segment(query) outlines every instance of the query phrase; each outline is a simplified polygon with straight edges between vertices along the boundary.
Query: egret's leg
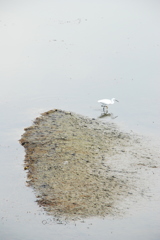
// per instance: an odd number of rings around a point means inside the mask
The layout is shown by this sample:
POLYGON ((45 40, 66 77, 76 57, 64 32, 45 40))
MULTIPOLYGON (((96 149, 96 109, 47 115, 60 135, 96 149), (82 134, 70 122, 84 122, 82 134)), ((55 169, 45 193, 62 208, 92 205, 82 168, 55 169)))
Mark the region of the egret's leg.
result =
POLYGON ((106 114, 108 111, 108 106, 106 104, 105 108, 106 106, 106 114))
POLYGON ((102 105, 104 114, 106 111, 106 107, 108 106, 102 105))

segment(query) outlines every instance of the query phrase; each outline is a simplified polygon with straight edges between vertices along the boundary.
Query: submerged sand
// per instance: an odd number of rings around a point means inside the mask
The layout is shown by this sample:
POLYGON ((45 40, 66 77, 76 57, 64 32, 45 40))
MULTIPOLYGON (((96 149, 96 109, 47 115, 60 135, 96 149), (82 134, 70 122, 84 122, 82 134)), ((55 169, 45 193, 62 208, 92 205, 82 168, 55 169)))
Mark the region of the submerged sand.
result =
POLYGON ((34 121, 33 125, 26 129, 20 141, 24 147, 26 152, 25 161, 25 170, 27 170, 27 184, 34 188, 37 199, 37 203, 45 209, 47 213, 60 218, 72 219, 85 218, 93 216, 102 216, 100 217, 120 215, 142 198, 147 198, 151 196, 149 185, 151 169, 157 168, 158 155, 150 149, 142 137, 120 131, 118 127, 112 123, 103 123, 97 120, 81 116, 74 113, 55 109, 44 113, 34 121))

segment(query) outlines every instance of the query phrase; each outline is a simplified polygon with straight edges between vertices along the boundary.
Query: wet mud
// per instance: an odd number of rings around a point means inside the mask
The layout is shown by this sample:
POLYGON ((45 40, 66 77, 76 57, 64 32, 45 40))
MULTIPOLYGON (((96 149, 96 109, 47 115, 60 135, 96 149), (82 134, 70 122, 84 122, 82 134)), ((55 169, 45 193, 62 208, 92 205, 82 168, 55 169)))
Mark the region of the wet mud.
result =
POLYGON ((103 123, 99 120, 87 118, 73 113, 55 109, 44 113, 36 119, 31 127, 25 128, 25 132, 20 140, 20 142, 26 151, 24 168, 27 172, 27 185, 33 188, 37 198, 37 202, 39 206, 44 208, 48 214, 63 219, 81 219, 79 218, 114 216, 122 215, 134 204, 142 198, 147 198, 151 197, 149 185, 151 173, 151 169, 159 168, 157 163, 159 158, 157 153, 145 143, 143 138, 136 135, 123 132, 113 123, 103 123))

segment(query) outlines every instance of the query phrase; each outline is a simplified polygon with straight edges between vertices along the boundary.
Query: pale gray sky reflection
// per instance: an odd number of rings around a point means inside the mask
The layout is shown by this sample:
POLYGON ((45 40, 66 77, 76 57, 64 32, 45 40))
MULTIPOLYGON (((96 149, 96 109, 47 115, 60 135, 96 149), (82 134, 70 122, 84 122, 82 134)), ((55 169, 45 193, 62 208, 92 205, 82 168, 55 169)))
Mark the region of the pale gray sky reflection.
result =
POLYGON ((157 120, 160 116, 159 78, 160 74, 159 64, 160 60, 160 35, 159 25, 160 21, 159 10, 159 3, 156 1, 143 1, 139 2, 127 1, 116 2, 104 1, 96 1, 81 3, 70 1, 66 4, 65 1, 46 1, 45 3, 37 1, 28 2, 16 1, 14 5, 10 2, 5 2, 1 3, 1 7, 0 28, 1 32, 0 59, 1 71, 0 75, 1 83, 0 91, 1 95, 1 101, 9 98, 13 101, 22 98, 19 104, 23 104, 32 98, 32 104, 30 103, 25 107, 46 108, 59 108, 72 110, 85 115, 96 116, 97 100, 103 98, 110 98, 115 97, 120 100, 120 104, 112 108, 123 122, 133 128, 142 121, 142 124, 138 130, 146 126, 143 132, 150 128, 151 133, 156 128, 160 128, 159 124, 157 120), (149 123, 146 122, 146 116, 149 116, 149 123))
MULTIPOLYGON (((150 240, 159 235, 159 214, 157 210, 159 201, 147 202, 145 208, 134 211, 134 215, 129 218, 114 220, 92 220, 88 223, 66 226, 59 226, 55 224, 43 226, 42 222, 47 216, 37 208, 33 194, 25 185, 26 175, 23 169, 24 152, 18 141, 25 127, 31 126, 33 120, 43 112, 55 108, 71 111, 97 119, 102 114, 102 110, 97 101, 104 98, 115 98, 120 101, 109 108, 109 115, 98 120, 103 121, 110 121, 127 130, 147 135, 151 134, 153 138, 159 137, 160 123, 160 96, 159 92, 160 86, 160 70, 159 66, 160 60, 160 2, 155 0, 139 1, 106 1, 100 0, 86 1, 40 0, 25 1, 19 0, 9 1, 0 2, 0 100, 1 116, 0 120, 1 126, 0 146, 1 154, 1 170, 0 175, 2 184, 0 191, 2 196, 0 208, 1 215, 0 239, 52 239, 54 234, 55 239, 67 240, 73 238, 78 240, 82 239, 106 239, 109 235, 111 239, 141 239, 150 240), (133 222, 136 222, 136 227, 139 231, 134 231, 133 222), (111 227, 106 229, 106 225, 111 227), (153 215, 150 219, 151 212, 153 215)), ((155 176, 158 176, 158 169, 154 168, 155 176)), ((155 190, 156 197, 159 190, 155 190)))

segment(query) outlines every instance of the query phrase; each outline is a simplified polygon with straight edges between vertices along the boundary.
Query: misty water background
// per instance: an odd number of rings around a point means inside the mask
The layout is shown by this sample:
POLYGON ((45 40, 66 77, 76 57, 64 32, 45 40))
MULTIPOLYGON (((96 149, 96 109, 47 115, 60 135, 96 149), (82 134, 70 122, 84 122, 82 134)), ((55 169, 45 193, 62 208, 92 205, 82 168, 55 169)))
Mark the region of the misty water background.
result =
MULTIPOLYGON (((158 209, 159 203, 152 201, 139 212, 123 219, 107 219, 103 220, 93 219, 77 225, 60 226, 56 224, 41 224, 46 214, 36 205, 33 191, 25 186, 26 174, 23 169, 24 150, 18 142, 25 128, 31 125, 33 120, 43 112, 55 108, 71 111, 93 118, 100 118, 102 111, 101 106, 97 103, 98 99, 115 97, 120 102, 113 105, 109 110, 116 118, 104 118, 100 121, 113 121, 123 130, 136 132, 142 135, 150 136, 158 145, 160 128, 160 70, 159 66, 160 60, 160 17, 159 13, 160 7, 160 1, 84 1, 79 2, 71 1, 21 1, 1 1, 0 6, 0 103, 1 115, 0 119, 1 127, 0 143, 1 161, 0 177, 1 181, 1 193, 0 210, 1 214, 0 229, 0 235, 4 240, 9 238, 18 239, 44 238, 53 239, 104 239, 108 237, 112 239, 159 239, 160 235, 160 213, 158 209)), ((155 191, 159 193, 159 188, 155 191)))

